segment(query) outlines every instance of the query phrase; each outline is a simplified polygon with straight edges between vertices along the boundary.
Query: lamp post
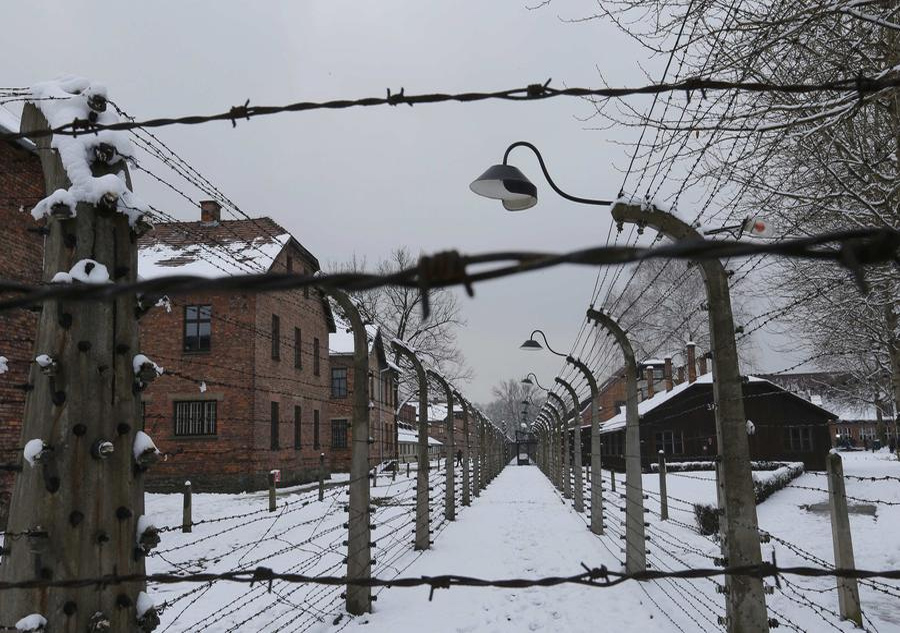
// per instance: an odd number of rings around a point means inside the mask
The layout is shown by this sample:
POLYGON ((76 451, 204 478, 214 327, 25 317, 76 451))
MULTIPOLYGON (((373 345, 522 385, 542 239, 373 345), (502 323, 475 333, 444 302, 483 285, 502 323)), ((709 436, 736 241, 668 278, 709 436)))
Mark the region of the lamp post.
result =
MULTIPOLYGON (((739 371, 727 274, 720 260, 702 260, 697 262, 703 274, 709 308, 710 334, 714 358, 713 377, 717 435, 720 453, 718 486, 719 506, 724 512, 720 522, 723 533, 723 553, 731 566, 762 564, 744 411, 742 383, 739 371)), ((580 204, 611 206, 612 217, 620 227, 626 222, 636 224, 641 231, 646 225, 674 240, 704 240, 698 231, 673 215, 653 207, 596 199, 579 198, 562 191, 550 177, 540 153, 532 144, 519 141, 507 147, 502 165, 494 165, 470 185, 473 192, 486 197, 503 200, 503 207, 510 211, 524 210, 537 204, 537 188, 518 170, 506 164, 510 151, 521 146, 533 151, 550 186, 563 198, 580 204)), ((765 632, 769 630, 762 579, 749 576, 730 576, 726 577, 726 616, 728 633, 765 632)))

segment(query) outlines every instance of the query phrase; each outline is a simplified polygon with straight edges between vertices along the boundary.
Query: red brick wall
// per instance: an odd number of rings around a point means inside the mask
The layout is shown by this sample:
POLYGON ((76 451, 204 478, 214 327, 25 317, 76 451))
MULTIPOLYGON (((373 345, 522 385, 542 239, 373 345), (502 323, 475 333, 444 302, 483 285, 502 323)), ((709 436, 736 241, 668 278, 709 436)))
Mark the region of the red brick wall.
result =
MULTIPOLYGON (((40 162, 35 154, 15 144, 0 142, 0 252, 0 278, 39 282, 42 275, 43 238, 39 233, 27 230, 39 227, 29 212, 44 195, 44 185, 40 162)), ((21 461, 21 425, 23 414, 25 392, 16 386, 26 383, 33 353, 34 337, 37 320, 36 313, 25 310, 0 312, 0 355, 9 358, 9 372, 0 377, 0 464, 17 463, 21 461)), ((14 476, 12 472, 0 470, 0 528, 5 524, 14 476)))
MULTIPOLYGON (((141 320, 142 352, 174 374, 161 377, 145 391, 147 430, 161 451, 171 454, 168 459, 149 471, 148 488, 158 490, 177 488, 187 479, 199 490, 239 491, 264 488, 269 470, 282 470, 282 486, 309 481, 317 476, 319 450, 313 447, 314 410, 320 411, 321 439, 325 447, 327 390, 330 373, 328 359, 328 328, 322 303, 316 292, 295 291, 254 295, 207 295, 176 298, 171 314, 157 308, 141 320), (175 438, 173 400, 217 400, 217 435, 213 437, 175 438), (212 304, 211 350, 207 353, 183 353, 183 306, 212 304), (279 402, 278 450, 271 450, 271 402, 279 402), (272 314, 280 316, 279 360, 272 359, 272 314), (294 366, 294 326, 302 329, 302 369, 294 366), (301 406, 301 449, 294 448, 294 406, 301 406), (313 346, 315 337, 320 341, 320 376, 314 376, 313 346), (199 381, 206 381, 207 392, 200 393, 199 381)), ((283 268, 287 253, 282 253, 274 266, 283 268)), ((302 262, 302 254, 293 251, 294 262, 302 262)))
MULTIPOLYGON (((282 469, 282 485, 311 480, 317 476, 320 453, 330 445, 330 427, 326 421, 329 400, 330 374, 328 347, 328 328, 323 301, 316 291, 310 290, 307 297, 302 290, 257 295, 255 316, 258 333, 254 359, 257 374, 254 409, 256 420, 253 437, 255 471, 263 477, 271 469, 282 469), (273 401, 279 403, 279 450, 271 451, 271 405, 273 401), (271 325, 273 313, 280 317, 280 360, 272 359, 271 325), (294 367, 293 336, 295 326, 301 329, 302 369, 294 367), (301 406, 301 449, 294 449, 294 406, 301 406), (320 449, 313 446, 315 410, 319 412, 320 428, 320 449), (315 376, 314 339, 319 341, 319 375, 315 376)), ((301 273, 301 267, 311 270, 312 262, 304 262, 303 254, 298 251, 288 253, 286 249, 273 264, 273 270, 284 271, 288 254, 293 257, 293 270, 301 273)))
MULTIPOLYGON (((392 378, 394 371, 388 370, 382 375, 384 382, 384 390, 379 387, 380 371, 377 354, 373 351, 369 356, 370 400, 375 406, 370 411, 370 437, 375 441, 370 445, 369 456, 370 466, 395 458, 395 429, 392 378)), ((349 354, 331 354, 330 359, 330 367, 347 367, 348 392, 346 398, 330 398, 328 410, 328 429, 325 444, 328 448, 326 455, 332 470, 345 472, 350 470, 352 433, 348 431, 348 445, 346 449, 337 449, 331 446, 331 434, 330 425, 333 420, 346 419, 352 428, 352 404, 355 385, 352 366, 354 358, 349 354)))

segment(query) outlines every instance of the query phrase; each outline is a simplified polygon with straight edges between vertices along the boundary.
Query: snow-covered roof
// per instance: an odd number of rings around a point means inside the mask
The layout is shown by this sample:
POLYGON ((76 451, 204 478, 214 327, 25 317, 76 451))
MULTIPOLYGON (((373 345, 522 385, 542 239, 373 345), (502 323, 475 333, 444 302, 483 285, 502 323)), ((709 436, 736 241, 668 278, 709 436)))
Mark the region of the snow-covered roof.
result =
MULTIPOLYGON (((811 402, 831 412, 837 417, 839 421, 849 422, 856 421, 864 421, 870 422, 878 420, 877 410, 874 405, 866 403, 857 403, 843 402, 813 394, 810 399, 811 402)), ((884 414, 883 419, 890 419, 890 414, 884 414)))
POLYGON ((139 276, 146 279, 178 274, 206 277, 217 277, 268 272, 277 256, 292 238, 286 230, 269 218, 264 217, 250 220, 226 220, 215 223, 205 222, 172 222, 155 224, 154 229, 140 238, 138 257, 139 276))
MULTIPOLYGON (((428 421, 442 421, 446 420, 448 413, 448 407, 447 403, 441 402, 437 402, 428 404, 428 421)), ((418 402, 412 402, 411 404, 416 412, 416 416, 418 416, 418 402)), ((461 410, 460 408, 455 406, 454 411, 455 413, 461 410)))
MULTIPOLYGON (((398 442, 405 443, 418 443, 418 432, 401 427, 398 430, 398 442)), ((442 445, 441 442, 429 436, 428 441, 429 445, 442 445)))
MULTIPOLYGON (((20 118, 4 106, 0 104, 0 133, 18 133, 20 130, 20 118)), ((27 149, 34 149, 34 144, 27 139, 21 139, 16 142, 27 149)))
MULTIPOLYGON (((711 372, 698 377, 695 382, 684 382, 676 386, 670 391, 662 391, 655 394, 653 398, 650 398, 638 403, 638 413, 640 417, 653 410, 697 384, 712 384, 712 374, 711 372)), ((619 414, 601 424, 601 433, 616 431, 625 427, 626 419, 626 415, 624 408, 619 414)), ((752 376, 748 376, 749 382, 766 383, 773 384, 766 380, 752 376)), ((589 427, 589 424, 582 426, 589 427)))

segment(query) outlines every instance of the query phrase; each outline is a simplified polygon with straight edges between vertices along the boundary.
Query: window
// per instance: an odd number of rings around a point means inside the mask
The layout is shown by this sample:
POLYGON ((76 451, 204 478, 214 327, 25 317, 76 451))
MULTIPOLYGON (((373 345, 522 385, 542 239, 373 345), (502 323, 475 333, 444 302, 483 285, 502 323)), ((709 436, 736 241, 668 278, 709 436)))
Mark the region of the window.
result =
POLYGON ((194 305, 192 306, 185 306, 184 321, 184 351, 191 352, 202 352, 210 350, 211 342, 211 305, 194 305))
POLYGON ((302 427, 301 423, 302 419, 302 407, 298 405, 294 405, 294 448, 298 449, 302 448, 302 427))
POLYGON ((271 404, 271 412, 270 419, 271 429, 271 450, 275 450, 279 449, 279 403, 273 401, 271 404))
POLYGON ((313 344, 313 352, 314 356, 313 361, 314 365, 313 369, 315 377, 320 375, 320 340, 316 337, 313 344))
POLYGON ((279 316, 273 314, 271 322, 271 337, 272 341, 271 358, 275 360, 280 360, 280 320, 279 316))
POLYGON ((215 436, 217 432, 216 424, 217 418, 217 401, 181 401, 174 403, 175 436, 215 436))
POLYGON ((345 419, 340 419, 336 420, 331 420, 332 443, 331 441, 332 448, 347 448, 348 442, 348 421, 345 419))
POLYGON ((331 394, 332 398, 346 398, 348 394, 348 369, 345 367, 332 367, 331 394))
POLYGON ((812 430, 809 426, 791 426, 786 429, 787 433, 788 449, 793 452, 809 452, 813 451, 812 430))
POLYGON ((679 454, 683 454, 683 437, 681 432, 675 431, 664 431, 655 434, 656 446, 657 452, 662 451, 667 455, 679 454))
POLYGON ((317 450, 321 448, 320 439, 320 414, 319 410, 314 410, 313 415, 313 448, 317 450))
POLYGON ((294 343, 293 347, 294 351, 294 367, 301 370, 303 366, 302 361, 302 333, 300 328, 294 327, 294 343))

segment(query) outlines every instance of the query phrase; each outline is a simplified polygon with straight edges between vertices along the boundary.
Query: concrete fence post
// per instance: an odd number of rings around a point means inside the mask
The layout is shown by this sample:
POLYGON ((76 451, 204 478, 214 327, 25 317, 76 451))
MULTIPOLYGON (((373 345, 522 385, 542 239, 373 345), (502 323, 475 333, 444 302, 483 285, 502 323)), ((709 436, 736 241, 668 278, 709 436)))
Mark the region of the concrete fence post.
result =
POLYGON ((661 520, 668 520, 668 505, 667 498, 666 477, 667 473, 666 468, 665 452, 661 450, 658 453, 659 494, 660 496, 660 510, 661 520))
POLYGON ((577 512, 584 512, 584 493, 583 482, 582 453, 581 420, 580 415, 580 400, 574 387, 568 382, 560 378, 556 378, 556 382, 565 388, 572 399, 573 409, 572 448, 572 468, 574 475, 574 507, 577 512))
POLYGON ((318 497, 319 501, 324 501, 325 479, 325 453, 321 452, 319 458, 319 469, 318 492, 318 497))
POLYGON ((183 533, 188 533, 192 532, 192 485, 190 481, 185 481, 183 492, 183 507, 182 530, 183 533))
POLYGON ((428 383, 425 370, 417 354, 402 341, 395 339, 392 343, 393 348, 396 353, 405 357, 413 366, 416 372, 419 398, 418 419, 417 468, 416 497, 415 550, 429 550, 430 544, 429 469, 430 465, 428 450, 428 383))
MULTIPOLYGON (((837 569, 850 570, 855 569, 852 535, 849 519, 843 470, 842 459, 837 452, 832 450, 827 458, 828 487, 834 557, 834 564, 837 569)), ((837 586, 840 615, 842 619, 853 621, 857 627, 862 627, 862 614, 857 578, 837 578, 837 586)))
POLYGON ((267 476, 268 482, 268 502, 269 500, 268 508, 269 512, 274 512, 276 509, 276 486, 275 475, 274 471, 270 471, 267 476))
POLYGON ((444 462, 445 470, 445 518, 449 521, 454 521, 456 513, 455 498, 455 474, 453 465, 456 451, 455 432, 454 395, 449 382, 442 376, 433 370, 430 370, 426 373, 440 385, 444 391, 447 404, 447 417, 445 425, 446 435, 444 462))
POLYGON ((463 506, 469 506, 471 502, 470 463, 470 432, 469 428, 470 410, 469 403, 460 397, 463 409, 463 436, 462 449, 463 453, 462 466, 462 497, 461 501, 463 506))

